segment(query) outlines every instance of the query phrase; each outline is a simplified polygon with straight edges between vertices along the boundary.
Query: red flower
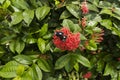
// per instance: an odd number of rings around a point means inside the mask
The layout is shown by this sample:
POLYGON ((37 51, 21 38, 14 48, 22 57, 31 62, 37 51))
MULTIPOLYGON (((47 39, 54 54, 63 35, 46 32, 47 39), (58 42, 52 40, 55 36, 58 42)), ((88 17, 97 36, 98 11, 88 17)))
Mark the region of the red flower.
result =
POLYGON ((61 38, 55 34, 54 34, 53 38, 53 42, 56 46, 57 47, 63 50, 66 50, 71 51, 77 49, 79 47, 80 39, 80 33, 74 33, 70 32, 70 30, 68 28, 64 27, 62 29, 54 31, 57 32, 61 32, 64 34, 61 36, 66 36, 66 39, 65 40, 61 40, 61 38))
POLYGON ((91 72, 87 72, 87 73, 83 75, 83 78, 89 78, 93 75, 92 74, 91 72))
POLYGON ((120 57, 116 59, 118 60, 119 61, 120 61, 120 57))
POLYGON ((87 2, 85 0, 83 3, 82 1, 81 7, 83 14, 87 14, 89 11, 87 4, 87 2))
POLYGON ((82 18, 81 24, 83 28, 86 26, 86 22, 87 18, 83 17, 85 18, 82 18))
POLYGON ((98 43, 103 41, 104 30, 100 30, 102 31, 99 33, 95 33, 92 35, 92 39, 95 39, 96 43, 97 41, 98 43))

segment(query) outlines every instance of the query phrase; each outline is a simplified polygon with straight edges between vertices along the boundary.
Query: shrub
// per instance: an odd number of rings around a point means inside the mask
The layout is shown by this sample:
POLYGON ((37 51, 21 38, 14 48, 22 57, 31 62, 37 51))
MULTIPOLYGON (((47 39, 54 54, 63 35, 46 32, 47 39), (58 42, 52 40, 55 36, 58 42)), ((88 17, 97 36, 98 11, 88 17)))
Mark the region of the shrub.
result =
POLYGON ((120 1, 110 0, 0 0, 0 79, 5 80, 63 80, 87 80, 85 79, 94 80, 120 80, 120 54, 119 56, 120 50, 120 22, 119 24, 120 18, 120 10, 119 5, 120 1))

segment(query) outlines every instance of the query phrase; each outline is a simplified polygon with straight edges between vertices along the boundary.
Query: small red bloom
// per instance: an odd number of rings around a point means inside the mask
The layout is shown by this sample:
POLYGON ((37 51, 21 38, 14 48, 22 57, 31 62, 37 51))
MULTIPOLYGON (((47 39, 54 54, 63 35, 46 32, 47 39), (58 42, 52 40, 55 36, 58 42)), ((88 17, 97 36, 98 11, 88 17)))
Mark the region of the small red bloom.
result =
POLYGON ((77 49, 79 47, 80 39, 80 33, 74 33, 70 32, 70 30, 68 28, 64 27, 62 29, 54 31, 57 32, 61 32, 64 34, 62 36, 66 36, 66 38, 63 42, 63 40, 61 40, 61 38, 55 34, 54 34, 53 38, 53 42, 56 46, 57 47, 63 50, 66 50, 71 51, 77 49))
POLYGON ((87 2, 85 0, 83 3, 82 1, 81 7, 83 14, 87 14, 89 11, 87 4, 87 2))
POLYGON ((120 57, 116 59, 118 60, 119 61, 120 61, 120 57))
POLYGON ((83 17, 85 18, 82 18, 81 24, 83 28, 86 26, 86 22, 87 18, 83 17))
POLYGON ((100 33, 96 33, 92 35, 92 39, 95 39, 96 43, 97 41, 98 43, 103 41, 104 30, 100 30, 102 31, 100 33))
POLYGON ((92 74, 91 72, 87 72, 87 73, 83 75, 83 78, 89 78, 93 75, 92 74))

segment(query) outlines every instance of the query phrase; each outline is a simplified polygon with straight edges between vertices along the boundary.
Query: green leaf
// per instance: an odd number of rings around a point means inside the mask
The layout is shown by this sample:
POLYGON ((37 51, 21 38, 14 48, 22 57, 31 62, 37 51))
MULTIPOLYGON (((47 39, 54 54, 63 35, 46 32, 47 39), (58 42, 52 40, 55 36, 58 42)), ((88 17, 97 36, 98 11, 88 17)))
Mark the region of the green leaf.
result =
POLYGON ((37 41, 37 39, 33 38, 28 38, 26 41, 27 43, 32 44, 36 43, 37 41))
POLYGON ((23 51, 25 47, 25 43, 21 41, 17 40, 16 42, 15 49, 18 54, 19 54, 23 51))
POLYGON ((77 62, 74 66, 74 68, 78 73, 79 69, 79 64, 77 62))
POLYGON ((90 69, 91 65, 88 59, 83 56, 79 54, 77 54, 77 62, 81 63, 83 66, 88 67, 89 67, 90 69))
POLYGON ((43 39, 48 39, 52 38, 52 34, 50 33, 45 35, 44 34, 43 39))
POLYGON ((68 65, 69 60, 70 62, 70 58, 69 54, 62 56, 59 58, 58 59, 55 64, 55 69, 59 69, 63 68, 67 63, 68 65))
POLYGON ((104 74, 104 76, 111 75, 114 73, 114 69, 113 65, 111 65, 108 63, 107 62, 104 72, 103 76, 104 74))
POLYGON ((41 38, 39 38, 38 41, 38 47, 42 54, 43 53, 45 52, 45 40, 44 40, 41 38))
POLYGON ((46 16, 46 14, 47 16, 50 11, 50 7, 44 6, 41 7, 37 8, 36 11, 36 16, 38 20, 43 20, 46 16))
POLYGON ((15 53, 15 49, 16 41, 11 41, 9 47, 12 52, 15 53))
POLYGON ((86 26, 92 27, 96 27, 98 23, 97 21, 91 21, 93 20, 89 21, 88 25, 86 26))
POLYGON ((39 59, 37 62, 38 66, 44 71, 46 72, 50 72, 51 70, 50 66, 47 61, 43 59, 39 59))
POLYGON ((97 27, 96 27, 92 30, 95 32, 100 33, 101 32, 101 28, 97 27))
MULTIPOLYGON (((28 71, 25 73, 29 75, 31 79, 29 80, 42 80, 42 72, 38 66, 39 65, 34 64, 30 67, 29 67, 28 71)), ((27 79, 26 78, 26 80, 27 80, 27 79)))
POLYGON ((105 63, 104 62, 103 60, 99 60, 97 63, 97 71, 99 71, 101 73, 104 68, 105 63))
POLYGON ((4 49, 1 45, 0 47, 0 57, 2 57, 6 51, 4 49))
POLYGON ((43 25, 40 32, 40 36, 43 36, 47 33, 48 29, 48 24, 47 23, 43 25))
POLYGON ((80 40, 87 40, 87 38, 82 34, 80 34, 80 40))
POLYGON ((17 76, 15 72, 4 72, 0 71, 0 76, 4 78, 12 78, 17 76))
MULTIPOLYGON (((33 80, 30 74, 29 75, 29 71, 28 71, 24 72, 25 73, 21 76, 21 80, 33 80)), ((34 77, 34 79, 35 79, 35 78, 34 77)))
MULTIPOLYGON (((33 66, 29 68, 27 72, 28 74, 29 76, 30 74, 31 79, 34 80, 34 79, 37 80, 38 79, 36 71, 33 65, 31 65, 33 66)), ((27 79, 26 78, 26 80, 27 80, 27 79)))
POLYGON ((120 72, 118 72, 118 80, 120 80, 120 72))
POLYGON ((34 10, 28 10, 30 9, 26 10, 23 12, 23 18, 25 22, 29 25, 32 21, 34 17, 34 10))
POLYGON ((65 12, 64 10, 60 16, 60 19, 65 19, 71 16, 71 15, 66 9, 65 12))
POLYGON ((94 40, 90 40, 89 43, 89 45, 85 47, 89 50, 92 50, 93 51, 97 50, 97 45, 95 41, 94 40))
POLYGON ((67 10, 74 16, 79 19, 80 17, 80 10, 79 6, 72 4, 70 4, 66 6, 67 10))
POLYGON ((96 11, 94 12, 99 12, 98 8, 94 5, 89 3, 88 6, 89 10, 96 11))
POLYGON ((17 76, 16 71, 18 67, 20 64, 15 61, 11 61, 9 62, 3 66, 3 67, 0 71, 0 76, 4 78, 12 78, 17 76))
POLYGON ((25 70, 25 66, 21 65, 19 65, 16 71, 17 75, 21 76, 24 72, 25 70))
POLYGON ((114 8, 116 9, 112 12, 120 16, 120 8, 114 8))
POLYGON ((111 10, 107 8, 103 8, 100 13, 101 14, 107 14, 111 16, 113 16, 113 14, 111 10))
POLYGON ((18 55, 13 58, 18 62, 22 64, 28 64, 26 65, 32 64, 32 58, 26 55, 18 55))
POLYGON ((13 80, 21 80, 21 77, 20 76, 16 76, 13 80))
POLYGON ((28 3, 24 0, 11 0, 13 5, 17 8, 20 9, 28 9, 29 7, 28 3))
POLYGON ((75 28, 76 27, 72 21, 68 19, 64 19, 62 23, 63 26, 68 28, 72 31, 74 32, 75 28))
POLYGON ((100 1, 99 3, 99 7, 102 8, 109 8, 113 5, 108 1, 100 1))
POLYGON ((112 21, 109 19, 103 19, 100 23, 101 25, 110 30, 112 29, 112 21))
POLYGON ((5 9, 7 9, 11 4, 12 3, 8 0, 6 0, 3 5, 2 7, 5 9))
POLYGON ((92 3, 94 3, 92 4, 98 6, 99 0, 87 0, 92 3))
POLYGON ((0 3, 3 4, 3 2, 6 0, 0 0, 0 3))
POLYGON ((71 72, 74 67, 74 66, 77 61, 75 56, 71 54, 70 53, 71 58, 67 64, 65 65, 65 69, 67 72, 71 72))
POLYGON ((35 71, 37 76, 37 80, 42 80, 42 72, 38 66, 39 65, 34 64, 35 71))
POLYGON ((14 25, 15 25, 21 22, 23 18, 22 12, 14 12, 11 17, 12 19, 12 20, 11 24, 14 25))

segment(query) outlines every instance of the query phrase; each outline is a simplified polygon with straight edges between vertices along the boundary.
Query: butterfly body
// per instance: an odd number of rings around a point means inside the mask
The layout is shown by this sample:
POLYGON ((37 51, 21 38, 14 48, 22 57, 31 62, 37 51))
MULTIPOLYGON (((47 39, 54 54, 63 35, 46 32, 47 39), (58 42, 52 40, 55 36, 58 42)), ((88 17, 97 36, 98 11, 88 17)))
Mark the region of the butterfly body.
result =
POLYGON ((65 41, 67 37, 68 36, 65 36, 63 32, 55 32, 55 35, 61 39, 59 40, 65 41))

